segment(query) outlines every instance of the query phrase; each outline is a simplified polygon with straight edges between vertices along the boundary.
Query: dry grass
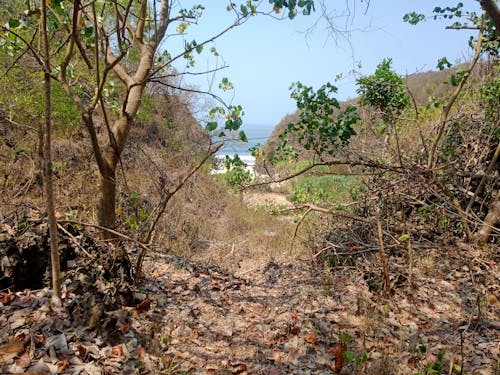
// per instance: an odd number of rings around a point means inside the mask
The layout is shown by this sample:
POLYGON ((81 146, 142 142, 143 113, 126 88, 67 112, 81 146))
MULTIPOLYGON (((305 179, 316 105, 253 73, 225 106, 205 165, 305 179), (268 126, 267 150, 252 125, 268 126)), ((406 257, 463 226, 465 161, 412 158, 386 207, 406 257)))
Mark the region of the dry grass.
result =
POLYGON ((241 275, 253 270, 272 260, 288 261, 291 259, 290 250, 291 241, 295 226, 290 217, 276 215, 272 212, 282 208, 269 200, 264 200, 261 205, 247 206, 242 196, 234 195, 228 198, 227 204, 220 218, 213 225, 213 239, 209 244, 208 248, 202 252, 191 255, 193 259, 214 264, 241 275))

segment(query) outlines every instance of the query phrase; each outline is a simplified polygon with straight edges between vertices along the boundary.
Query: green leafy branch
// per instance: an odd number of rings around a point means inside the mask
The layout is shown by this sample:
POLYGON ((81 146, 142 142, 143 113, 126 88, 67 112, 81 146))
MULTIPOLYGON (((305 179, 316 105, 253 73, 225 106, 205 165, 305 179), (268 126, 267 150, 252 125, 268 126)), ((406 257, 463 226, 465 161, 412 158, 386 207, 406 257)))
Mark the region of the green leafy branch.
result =
POLYGON ((289 134, 294 134, 304 149, 313 151, 317 156, 322 157, 326 154, 332 156, 336 153, 339 148, 348 144, 351 137, 356 134, 353 127, 360 118, 354 106, 348 106, 345 110, 341 110, 338 100, 333 96, 337 91, 336 87, 329 83, 325 84, 315 92, 312 87, 306 86, 299 82, 291 84, 291 98, 296 100, 297 106, 299 113, 299 122, 289 123, 286 130, 279 136, 282 142, 276 153, 288 156, 297 154, 293 147, 289 147, 287 138, 289 134), (339 112, 335 117, 335 111, 339 112))

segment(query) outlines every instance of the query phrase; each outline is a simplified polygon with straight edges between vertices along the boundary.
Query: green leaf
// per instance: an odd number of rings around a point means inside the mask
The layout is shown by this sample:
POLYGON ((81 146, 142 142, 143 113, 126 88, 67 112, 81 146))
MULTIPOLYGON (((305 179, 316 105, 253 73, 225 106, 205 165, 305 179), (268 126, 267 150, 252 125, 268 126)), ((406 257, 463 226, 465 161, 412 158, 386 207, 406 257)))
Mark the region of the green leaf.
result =
POLYGON ((240 7, 241 12, 244 17, 248 16, 248 8, 244 5, 242 4, 240 7))
POLYGON ((409 240, 410 236, 408 234, 405 234, 401 235, 398 239, 398 241, 403 242, 405 242, 409 240))
POLYGON ((239 139, 244 142, 248 142, 248 139, 245 133, 243 132, 245 131, 240 131, 239 134, 239 139))
POLYGON ((9 28, 14 29, 19 27, 21 23, 17 18, 10 18, 8 22, 8 24, 9 28))
POLYGON ((218 124, 218 123, 214 121, 212 122, 208 122, 205 127, 205 130, 209 132, 213 131, 217 128, 218 124))
POLYGON ((443 70, 446 68, 450 68, 452 65, 448 60, 446 57, 443 57, 438 60, 437 67, 439 70, 443 70))

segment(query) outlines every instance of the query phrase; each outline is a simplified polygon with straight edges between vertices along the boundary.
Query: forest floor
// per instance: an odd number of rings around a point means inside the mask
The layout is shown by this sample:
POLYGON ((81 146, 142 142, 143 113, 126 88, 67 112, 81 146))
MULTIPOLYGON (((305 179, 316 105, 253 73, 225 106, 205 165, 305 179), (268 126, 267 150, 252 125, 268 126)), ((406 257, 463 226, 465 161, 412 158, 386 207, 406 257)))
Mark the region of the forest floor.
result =
MULTIPOLYGON (((298 374, 500 374, 500 290, 499 249, 457 244, 448 247, 416 246, 411 271, 406 256, 396 254, 388 259, 391 278, 391 295, 388 299, 380 288, 382 277, 376 252, 359 255, 354 264, 326 269, 314 262, 295 261, 287 264, 270 259, 246 259, 254 266, 235 274, 221 268, 156 251, 148 257, 144 265, 144 278, 133 292, 134 302, 107 310, 103 305, 124 285, 104 278, 107 263, 98 257, 92 260, 92 250, 74 247, 78 257, 65 272, 63 305, 54 304, 48 289, 13 292, 4 289, 0 294, 0 373, 51 374, 298 374)), ((10 227, 2 223, 3 242, 10 227)), ((3 259, 2 268, 9 266, 3 259)))

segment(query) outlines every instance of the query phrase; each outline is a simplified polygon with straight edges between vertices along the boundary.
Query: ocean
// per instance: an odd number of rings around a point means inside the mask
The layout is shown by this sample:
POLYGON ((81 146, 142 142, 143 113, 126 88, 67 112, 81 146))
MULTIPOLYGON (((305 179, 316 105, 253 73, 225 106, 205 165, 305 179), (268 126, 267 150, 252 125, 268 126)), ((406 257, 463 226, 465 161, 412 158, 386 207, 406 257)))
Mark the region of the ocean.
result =
POLYGON ((238 139, 238 135, 237 133, 233 136, 228 137, 229 139, 225 141, 223 148, 217 153, 216 157, 223 158, 227 155, 234 156, 236 153, 248 166, 253 166, 255 162, 255 158, 251 155, 250 148, 264 144, 274 130, 275 125, 266 125, 244 124, 241 129, 244 131, 248 139, 248 142, 243 142, 238 139))

